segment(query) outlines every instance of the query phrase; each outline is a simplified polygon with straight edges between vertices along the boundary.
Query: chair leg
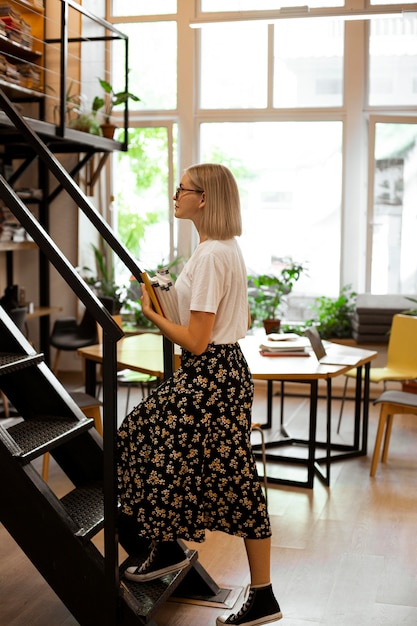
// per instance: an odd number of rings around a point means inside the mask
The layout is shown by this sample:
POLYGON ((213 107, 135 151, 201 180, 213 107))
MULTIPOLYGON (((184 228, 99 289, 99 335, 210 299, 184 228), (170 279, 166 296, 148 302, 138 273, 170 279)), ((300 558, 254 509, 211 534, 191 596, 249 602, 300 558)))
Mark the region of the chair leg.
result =
POLYGON ((42 477, 45 482, 47 482, 48 478, 49 468, 50 454, 46 452, 43 456, 42 473, 42 477))
POLYGON ((53 365, 52 370, 55 376, 57 376, 58 375, 61 350, 57 349, 56 352, 54 361, 53 365))
POLYGON ((385 463, 387 459, 390 440, 391 435, 394 416, 392 413, 387 416, 387 423, 385 433, 383 448, 382 454, 381 461, 385 463))
POLYGON ((125 415, 126 417, 128 414, 129 403, 130 397, 131 385, 130 382, 127 386, 126 400, 125 415))
POLYGON ((261 451, 263 467, 263 474, 264 486, 266 506, 268 507, 268 490, 267 473, 266 454, 265 441, 264 432, 260 425, 256 424, 252 424, 251 429, 256 431, 260 433, 261 439, 261 451))
POLYGON ((94 420, 94 424, 97 431, 102 437, 103 435, 103 430, 102 425, 101 414, 99 406, 94 406, 86 408, 82 409, 82 410, 86 417, 90 417, 94 420))
POLYGON ((379 420, 375 443, 374 450, 371 463, 370 476, 373 477, 375 476, 378 463, 380 450, 385 427, 387 420, 389 417, 389 410, 388 405, 382 404, 381 407, 379 420))
POLYGON ((338 422, 337 429, 337 433, 339 434, 340 429, 341 425, 342 417, 344 406, 346 396, 348 381, 349 380, 347 376, 345 376, 345 381, 343 391, 342 400, 340 409, 338 422))

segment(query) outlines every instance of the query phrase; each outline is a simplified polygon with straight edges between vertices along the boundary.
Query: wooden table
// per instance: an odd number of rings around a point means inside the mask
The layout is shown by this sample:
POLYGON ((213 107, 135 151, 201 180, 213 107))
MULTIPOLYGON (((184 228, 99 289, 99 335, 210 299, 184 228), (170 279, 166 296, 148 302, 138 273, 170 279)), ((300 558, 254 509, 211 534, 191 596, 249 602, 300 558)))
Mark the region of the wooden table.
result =
MULTIPOLYGON (((273 383, 278 380, 281 384, 281 422, 277 432, 273 432, 270 441, 266 442, 268 462, 291 463, 307 466, 307 480, 294 480, 268 476, 268 481, 280 484, 312 488, 316 474, 326 485, 330 485, 330 466, 333 461, 367 454, 369 387, 369 377, 370 363, 377 356, 377 352, 338 344, 330 344, 325 348, 337 363, 339 355, 352 357, 354 365, 325 365, 318 362, 314 355, 306 357, 266 357, 260 355, 259 348, 262 338, 255 336, 246 336, 240 343, 254 379, 267 380, 268 385, 267 400, 267 421, 263 428, 272 429, 272 411, 273 383), (331 442, 331 423, 332 379, 353 368, 357 368, 355 403, 354 435, 352 444, 339 444, 331 442), (307 439, 291 437, 286 429, 283 418, 284 400, 285 396, 284 387, 285 382, 297 382, 310 386, 310 407, 307 439), (317 418, 318 384, 321 380, 325 382, 327 391, 326 422, 326 441, 318 441, 316 436, 317 418), (301 446, 308 449, 307 458, 301 458, 295 454, 281 455, 273 452, 274 448, 301 446), (318 456, 317 451, 325 449, 324 457, 318 456), (325 468, 324 473, 321 466, 324 462, 325 468)), ((259 446, 253 446, 257 455, 259 446)))
MULTIPOLYGON (((267 422, 264 427, 272 430, 272 409, 273 383, 278 380, 281 384, 281 423, 275 440, 275 432, 266 444, 268 450, 267 459, 273 462, 294 463, 307 466, 307 481, 293 480, 268 476, 268 480, 275 483, 312 488, 316 474, 326 485, 330 485, 330 464, 334 461, 367 454, 368 413, 369 393, 369 376, 370 362, 377 356, 377 352, 332 343, 328 354, 354 355, 355 365, 321 365, 314 356, 302 357, 264 357, 259 354, 260 337, 248 336, 240 342, 254 379, 268 380, 267 422), (353 368, 357 368, 354 437, 352 445, 331 443, 331 421, 332 379, 353 368), (285 382, 295 382, 310 385, 310 409, 308 427, 308 435, 305 439, 290 437, 282 420, 285 382), (317 416, 318 384, 320 380, 326 381, 327 390, 326 442, 318 441, 316 436, 317 416), (307 459, 294 455, 279 455, 273 452, 273 448, 281 448, 285 446, 302 446, 308 450, 307 459), (319 457, 316 451, 325 449, 325 457, 319 457), (324 462, 325 472, 320 468, 324 462)), ((164 375, 163 354, 163 339, 161 335, 149 333, 125 337, 117 343, 117 367, 143 372, 162 379, 164 375)), ((86 394, 95 395, 96 377, 96 365, 103 360, 101 344, 80 348, 77 353, 85 359, 85 378, 86 394)), ((253 447, 257 454, 257 446, 253 447)))
MULTIPOLYGON (((163 339, 162 335, 153 333, 144 333, 138 335, 126 336, 117 342, 117 369, 128 369, 145 373, 163 380, 164 374, 163 339)), ((78 353, 85 361, 85 391, 91 395, 95 395, 96 382, 96 365, 102 363, 103 359, 103 348, 102 344, 96 344, 79 349, 78 353)), ((175 366, 179 366, 179 359, 178 350, 175 353, 175 366)))

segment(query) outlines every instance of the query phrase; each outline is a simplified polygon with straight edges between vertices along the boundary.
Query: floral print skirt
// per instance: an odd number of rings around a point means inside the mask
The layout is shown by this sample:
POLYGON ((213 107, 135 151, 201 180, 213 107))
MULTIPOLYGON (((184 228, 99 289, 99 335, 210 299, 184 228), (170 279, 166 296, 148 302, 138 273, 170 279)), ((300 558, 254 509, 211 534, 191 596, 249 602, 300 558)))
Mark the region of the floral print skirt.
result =
POLYGON ((137 518, 139 536, 160 541, 184 540, 203 541, 206 529, 220 531, 250 539, 266 538, 271 535, 269 519, 250 443, 250 427, 253 387, 251 375, 238 343, 219 345, 210 345, 200 357, 184 351, 180 368, 145 399, 125 418, 117 433, 118 491, 123 513, 137 518))

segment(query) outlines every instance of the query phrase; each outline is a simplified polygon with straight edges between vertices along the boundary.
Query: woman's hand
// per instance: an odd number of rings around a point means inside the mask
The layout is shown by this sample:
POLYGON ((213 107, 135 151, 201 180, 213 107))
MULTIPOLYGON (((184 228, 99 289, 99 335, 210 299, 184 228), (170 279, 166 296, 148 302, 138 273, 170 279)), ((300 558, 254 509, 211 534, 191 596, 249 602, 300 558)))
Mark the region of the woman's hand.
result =
POLYGON ((142 311, 145 317, 155 324, 168 339, 195 354, 200 354, 207 349, 215 319, 215 314, 203 312, 191 311, 189 325, 186 327, 174 323, 157 313, 154 309, 149 295, 144 284, 141 284, 142 292, 141 299, 142 311))
POLYGON ((149 314, 154 310, 152 304, 149 294, 147 291, 146 287, 142 282, 141 288, 142 292, 141 297, 141 303, 142 311, 144 315, 148 320, 149 318, 149 314))

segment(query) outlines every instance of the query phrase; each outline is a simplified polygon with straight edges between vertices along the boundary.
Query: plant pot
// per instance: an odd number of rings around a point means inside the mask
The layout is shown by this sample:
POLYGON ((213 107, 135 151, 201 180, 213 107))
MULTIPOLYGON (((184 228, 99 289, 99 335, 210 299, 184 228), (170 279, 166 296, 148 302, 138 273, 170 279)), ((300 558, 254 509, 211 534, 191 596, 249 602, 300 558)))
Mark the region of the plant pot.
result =
POLYGON ((113 139, 115 131, 117 127, 113 124, 108 123, 110 124, 103 124, 99 127, 101 127, 103 137, 113 139))
POLYGON ((281 321, 278 319, 266 319, 262 321, 264 322, 263 323, 266 334, 277 333, 280 331, 280 327, 281 321))

